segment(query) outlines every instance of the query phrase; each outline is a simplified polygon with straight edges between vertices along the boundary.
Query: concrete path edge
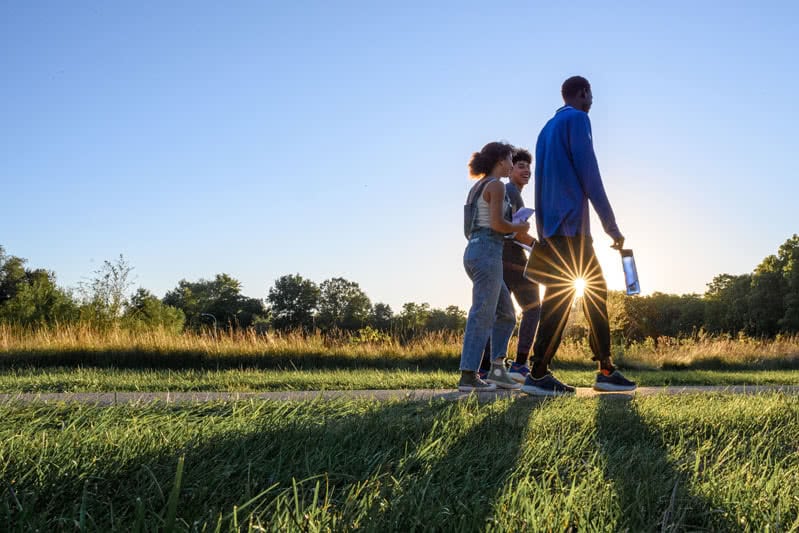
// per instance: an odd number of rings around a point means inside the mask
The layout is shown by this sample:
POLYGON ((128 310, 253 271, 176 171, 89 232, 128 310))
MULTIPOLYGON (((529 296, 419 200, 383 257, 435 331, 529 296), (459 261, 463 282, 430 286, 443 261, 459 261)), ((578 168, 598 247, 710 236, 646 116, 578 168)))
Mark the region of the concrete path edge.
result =
MULTIPOLYGON (((411 390, 395 389, 391 390, 334 390, 310 391, 231 392, 85 392, 63 393, 10 393, 0 394, 0 403, 43 403, 73 402, 103 405, 152 403, 159 402, 167 404, 250 400, 297 401, 348 399, 358 399, 378 401, 425 401, 436 400, 459 401, 474 395, 480 401, 491 401, 515 397, 534 398, 518 391, 501 390, 487 393, 464 393, 449 389, 417 389, 411 390)), ((732 386, 690 386, 640 387, 632 393, 600 393, 585 387, 577 388, 576 397, 614 397, 625 399, 641 396, 700 394, 739 394, 743 395, 779 393, 791 395, 799 395, 799 385, 736 385, 732 386)))

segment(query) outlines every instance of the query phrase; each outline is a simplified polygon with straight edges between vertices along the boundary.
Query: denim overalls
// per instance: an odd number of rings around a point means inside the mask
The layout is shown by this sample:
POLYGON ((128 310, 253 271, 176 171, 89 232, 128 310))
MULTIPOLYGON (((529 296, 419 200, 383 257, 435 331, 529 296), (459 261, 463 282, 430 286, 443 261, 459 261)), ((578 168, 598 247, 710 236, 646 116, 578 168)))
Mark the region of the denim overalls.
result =
POLYGON ((502 359, 506 356, 508 342, 515 326, 516 319, 510 293, 503 280, 503 270, 502 255, 504 240, 504 235, 486 227, 479 227, 472 230, 464 255, 464 266, 467 274, 473 282, 472 303, 467 320, 459 370, 478 371, 484 349, 489 337, 491 337, 491 351, 493 360, 502 359))

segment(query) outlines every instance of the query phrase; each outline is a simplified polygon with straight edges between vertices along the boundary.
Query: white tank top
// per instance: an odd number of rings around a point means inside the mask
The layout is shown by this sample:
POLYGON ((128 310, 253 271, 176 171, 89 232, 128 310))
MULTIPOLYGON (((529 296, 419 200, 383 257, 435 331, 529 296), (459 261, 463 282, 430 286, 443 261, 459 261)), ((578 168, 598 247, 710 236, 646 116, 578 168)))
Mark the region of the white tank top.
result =
MULTIPOLYGON (((490 209, 489 204, 483 197, 484 188, 476 202, 477 211, 475 221, 475 228, 484 227, 490 228, 490 209)), ((504 194, 502 212, 504 213, 508 211, 509 205, 509 201, 507 195, 504 194)), ((492 181, 499 181, 498 179, 493 178, 487 182, 486 186, 492 181)), ((504 183, 500 182, 503 186, 503 192, 504 190, 504 183)))

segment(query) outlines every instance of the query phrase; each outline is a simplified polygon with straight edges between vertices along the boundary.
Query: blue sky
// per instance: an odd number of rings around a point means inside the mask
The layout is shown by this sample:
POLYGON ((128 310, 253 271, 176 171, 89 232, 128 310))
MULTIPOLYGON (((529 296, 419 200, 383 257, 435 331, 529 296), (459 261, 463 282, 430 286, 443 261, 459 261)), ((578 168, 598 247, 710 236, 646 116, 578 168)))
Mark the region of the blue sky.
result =
MULTIPOLYGON (((594 105, 590 114, 600 169, 620 227, 635 253, 643 292, 702 293, 715 274, 748 272, 799 229, 799 174, 796 156, 799 8, 795 2, 577 2, 564 6, 551 2, 110 2, 0 1, 0 245, 35 266, 55 270, 60 285, 72 287, 121 253, 135 266, 136 283, 161 296, 181 279, 196 280, 224 272, 242 281, 245 295, 264 298, 277 277, 294 272, 318 282, 338 275, 359 283, 373 301, 389 303, 396 312, 408 301, 469 307, 470 285, 462 267, 461 209, 469 183, 466 166, 472 152, 494 139, 532 148, 540 128, 561 104, 559 86, 566 77, 581 73, 593 83, 594 105)), ((594 218, 594 240, 611 290, 623 288, 620 259, 594 218)), ((522 196, 532 205, 532 186, 522 196)))

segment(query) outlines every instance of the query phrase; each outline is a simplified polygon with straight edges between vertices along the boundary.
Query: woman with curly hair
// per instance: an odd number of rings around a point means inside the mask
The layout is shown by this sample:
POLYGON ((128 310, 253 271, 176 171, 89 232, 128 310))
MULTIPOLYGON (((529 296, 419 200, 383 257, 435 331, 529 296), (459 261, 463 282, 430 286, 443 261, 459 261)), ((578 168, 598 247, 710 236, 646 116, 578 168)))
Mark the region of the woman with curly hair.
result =
POLYGON ((461 377, 457 388, 462 392, 481 391, 491 391, 497 388, 517 389, 521 386, 509 376, 504 364, 509 339, 515 326, 516 317, 510 294, 503 281, 502 252, 506 234, 521 233, 526 234, 530 227, 528 223, 515 224, 506 219, 509 206, 504 184, 499 178, 508 176, 513 166, 512 157, 514 149, 510 144, 499 142, 490 142, 473 155, 469 164, 470 175, 478 180, 472 188, 467 198, 467 206, 475 206, 467 213, 473 213, 473 218, 464 221, 468 242, 464 255, 464 266, 467 274, 473 282, 472 303, 467 320, 460 363, 461 377), (490 337, 493 357, 490 370, 485 382, 477 375, 484 347, 490 337))

